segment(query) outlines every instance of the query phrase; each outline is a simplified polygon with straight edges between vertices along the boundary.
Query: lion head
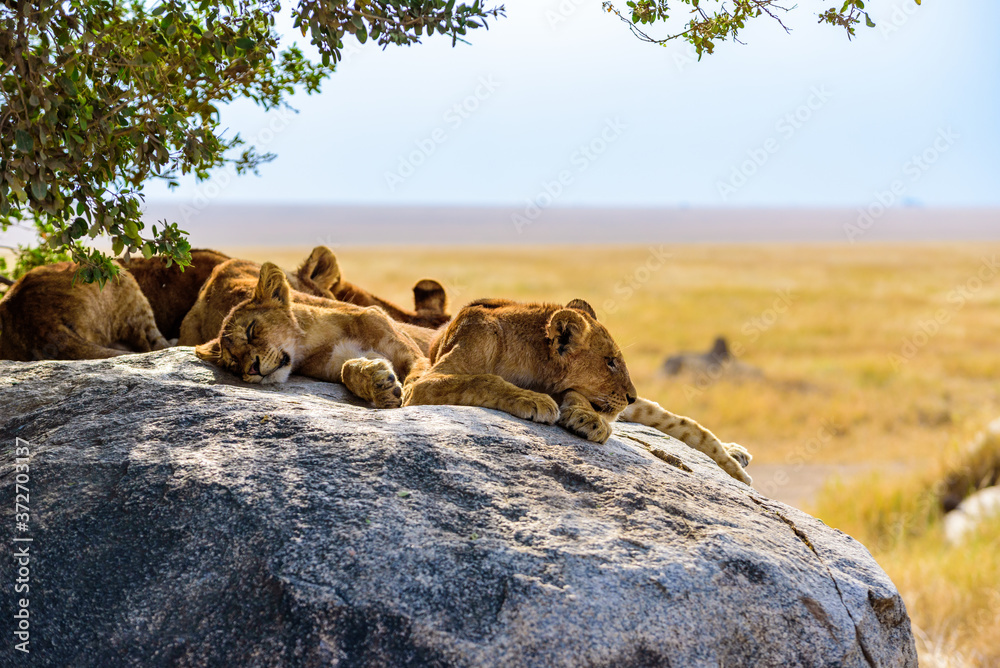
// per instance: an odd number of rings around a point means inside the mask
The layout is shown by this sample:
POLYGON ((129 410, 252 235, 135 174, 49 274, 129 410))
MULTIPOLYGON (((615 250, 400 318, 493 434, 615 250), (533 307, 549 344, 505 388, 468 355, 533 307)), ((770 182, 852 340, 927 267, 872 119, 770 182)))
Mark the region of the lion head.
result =
POLYGON ((631 380, 620 349, 607 330, 597 319, 594 309, 585 301, 576 299, 551 315, 546 326, 546 332, 550 357, 556 362, 560 377, 556 391, 575 390, 584 396, 596 411, 612 420, 623 410, 636 399, 637 391, 631 380))
POLYGON ((305 333, 298 324, 291 310, 291 288, 284 272, 272 263, 265 263, 261 268, 258 282, 251 298, 238 304, 223 320, 219 337, 195 348, 196 355, 236 374, 246 382, 268 384, 285 382, 295 365, 305 333))

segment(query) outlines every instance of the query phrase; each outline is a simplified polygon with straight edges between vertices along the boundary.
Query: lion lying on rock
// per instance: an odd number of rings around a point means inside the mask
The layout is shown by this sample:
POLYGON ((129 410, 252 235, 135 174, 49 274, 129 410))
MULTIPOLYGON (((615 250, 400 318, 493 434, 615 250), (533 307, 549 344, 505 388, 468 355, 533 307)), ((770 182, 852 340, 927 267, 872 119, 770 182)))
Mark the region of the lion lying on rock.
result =
POLYGON ((96 283, 73 282, 78 266, 71 261, 34 268, 15 283, 0 301, 0 359, 27 361, 51 359, 100 359, 136 352, 146 352, 168 348, 169 344, 157 327, 151 307, 135 279, 126 271, 121 271, 117 279, 109 280, 102 290, 96 283))
POLYGON ((439 404, 482 406, 502 410, 518 417, 548 424, 557 423, 578 436, 603 444, 612 435, 611 421, 619 420, 644 424, 663 432, 708 455, 731 476, 749 485, 752 481, 743 469, 752 458, 740 444, 725 444, 696 421, 672 414, 651 401, 638 397, 620 350, 589 304, 582 300, 572 300, 566 307, 550 304, 527 304, 491 298, 474 302, 464 307, 431 345, 429 370, 404 389, 404 405, 439 404))
POLYGON ((364 307, 323 299, 312 303, 293 300, 291 286, 285 273, 273 264, 265 262, 250 297, 237 305, 226 315, 216 338, 195 348, 196 355, 232 372, 247 382, 268 384, 285 382, 292 372, 324 380, 343 383, 352 393, 373 403, 376 408, 400 407, 403 388, 400 379, 409 382, 427 368, 427 360, 412 338, 379 307, 364 307))

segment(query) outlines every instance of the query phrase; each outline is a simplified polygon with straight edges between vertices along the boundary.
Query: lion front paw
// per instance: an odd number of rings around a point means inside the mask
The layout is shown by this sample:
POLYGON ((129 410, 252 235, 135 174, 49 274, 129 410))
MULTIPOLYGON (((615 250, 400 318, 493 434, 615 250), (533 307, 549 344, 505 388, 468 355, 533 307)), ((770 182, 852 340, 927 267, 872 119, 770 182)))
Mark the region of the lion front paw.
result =
POLYGON ((402 404, 402 395, 403 389, 390 363, 384 360, 374 360, 379 365, 370 371, 369 377, 372 385, 372 400, 376 408, 399 408, 402 404))
POLYGON ((739 463, 741 467, 746 468, 752 459, 752 455, 748 452, 746 448, 736 443, 725 443, 724 447, 728 454, 739 463))
POLYGON ((575 407, 563 408, 558 423, 572 433, 593 442, 602 443, 606 442, 612 433, 612 427, 607 420, 595 412, 585 408, 575 407))
POLYGON ((555 401, 547 395, 533 392, 529 395, 522 395, 513 399, 508 412, 520 418, 546 424, 554 424, 559 417, 559 408, 555 401))
POLYGON ((390 363, 384 359, 357 359, 346 362, 342 370, 342 374, 344 382, 352 392, 363 398, 370 400, 376 408, 397 408, 401 406, 403 389, 390 363))

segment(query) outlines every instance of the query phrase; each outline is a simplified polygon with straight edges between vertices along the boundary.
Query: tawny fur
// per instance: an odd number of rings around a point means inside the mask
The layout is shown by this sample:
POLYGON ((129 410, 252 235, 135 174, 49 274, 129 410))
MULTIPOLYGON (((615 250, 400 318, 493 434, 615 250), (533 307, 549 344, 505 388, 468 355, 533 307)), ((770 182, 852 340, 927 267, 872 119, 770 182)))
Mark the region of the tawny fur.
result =
POLYGON ((293 288, 300 291, 361 306, 378 306, 396 321, 428 328, 437 328, 449 321, 446 294, 440 283, 432 279, 422 279, 413 287, 415 311, 408 311, 374 295, 360 287, 343 280, 336 257, 330 249, 324 246, 315 247, 309 257, 290 278, 293 288))
POLYGON ((743 446, 733 443, 722 443, 714 434, 692 419, 676 415, 662 408, 659 404, 640 397, 636 402, 626 408, 618 417, 619 421, 637 423, 652 427, 681 441, 690 447, 706 454, 731 476, 749 485, 753 481, 743 469, 752 461, 752 456, 743 446))
POLYGON ((13 285, 0 301, 0 359, 27 361, 51 359, 73 360, 106 358, 131 353, 163 349, 170 346, 157 327, 151 307, 135 279, 127 271, 121 271, 118 277, 107 282, 102 290, 95 282, 90 284, 73 280, 77 267, 74 263, 65 262, 32 269, 13 285))
POLYGON ((433 344, 430 353, 431 369, 404 390, 405 405, 438 404, 468 405, 499 409, 519 417, 549 424, 558 423, 578 435, 597 442, 605 442, 611 433, 610 421, 635 398, 635 392, 619 348, 585 302, 576 299, 566 307, 552 304, 524 304, 506 300, 493 299, 474 302, 464 307, 433 344))
POLYGON ((195 348, 196 354, 238 375, 247 383, 284 383, 292 372, 323 380, 343 383, 351 392, 383 409, 401 406, 403 382, 411 382, 427 368, 427 360, 415 342, 381 309, 325 300, 318 304, 295 301, 286 273, 270 263, 264 263, 250 297, 233 308, 224 318, 218 337, 195 348))
MULTIPOLYGON (((179 345, 196 345, 207 342, 218 335, 223 319, 235 305, 249 298, 258 280, 260 266, 247 260, 231 260, 216 267, 200 292, 197 300, 180 326, 179 345)), ((389 304, 343 281, 335 256, 327 247, 316 247, 295 274, 285 274, 292 288, 292 301, 315 306, 330 306, 326 301, 335 300, 366 306, 379 306, 395 319, 399 320, 394 314, 406 313, 395 307, 389 310, 382 304, 389 304), (350 294, 345 294, 338 286, 349 286, 350 294), (341 298, 356 296, 356 301, 341 298)), ((410 327, 408 320, 400 320, 407 325, 406 330, 420 343, 425 352, 434 333, 417 324, 410 327)), ((440 284, 425 279, 417 283, 418 287, 431 283, 440 288, 440 284)), ((441 289, 440 304, 444 304, 443 289, 441 289)))
POLYGON ((166 260, 160 257, 145 258, 139 257, 121 263, 135 279, 152 308, 158 328, 166 339, 176 339, 179 335, 181 322, 195 303, 202 285, 206 282, 216 266, 231 258, 214 250, 196 249, 191 251, 191 264, 182 270, 175 262, 168 267, 166 260))
POLYGON ((603 443, 612 435, 611 422, 617 419, 642 423, 660 430, 709 455, 731 476, 750 485, 751 480, 736 459, 749 464, 750 454, 738 444, 725 445, 695 421, 669 413, 651 401, 637 397, 620 350, 589 304, 575 299, 565 307, 551 304, 525 304, 498 299, 476 301, 462 309, 431 345, 429 372, 404 387, 404 405, 439 404, 468 405, 499 409, 515 416, 548 424, 557 423, 583 438, 603 443))

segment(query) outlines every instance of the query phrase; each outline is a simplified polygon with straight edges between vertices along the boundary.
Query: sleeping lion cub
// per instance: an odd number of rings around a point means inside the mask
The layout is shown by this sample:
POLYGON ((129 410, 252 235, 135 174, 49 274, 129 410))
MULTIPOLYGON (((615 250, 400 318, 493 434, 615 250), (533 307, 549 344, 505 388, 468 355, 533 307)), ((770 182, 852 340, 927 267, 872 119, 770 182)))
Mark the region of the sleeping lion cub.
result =
POLYGON ((742 445, 721 443, 717 437, 693 420, 674 415, 653 402, 638 397, 619 348, 587 302, 573 299, 566 307, 549 304, 524 304, 500 299, 479 300, 464 307, 430 347, 430 370, 404 387, 404 405, 439 404, 480 406, 502 410, 518 417, 548 424, 556 423, 587 440, 603 443, 610 437, 614 419, 641 423, 659 430, 708 455, 731 476, 749 485, 752 481, 742 468, 752 459, 742 445))
POLYGON ((343 383, 354 395, 373 403, 376 408, 392 408, 401 406, 402 386, 399 379, 409 381, 427 368, 427 361, 415 342, 379 307, 364 307, 327 300, 318 300, 322 305, 294 301, 286 274, 272 263, 266 263, 260 267, 260 275, 250 298, 234 307, 222 321, 220 333, 216 338, 195 348, 196 355, 236 374, 246 382, 267 384, 285 382, 292 372, 319 379, 343 383))

